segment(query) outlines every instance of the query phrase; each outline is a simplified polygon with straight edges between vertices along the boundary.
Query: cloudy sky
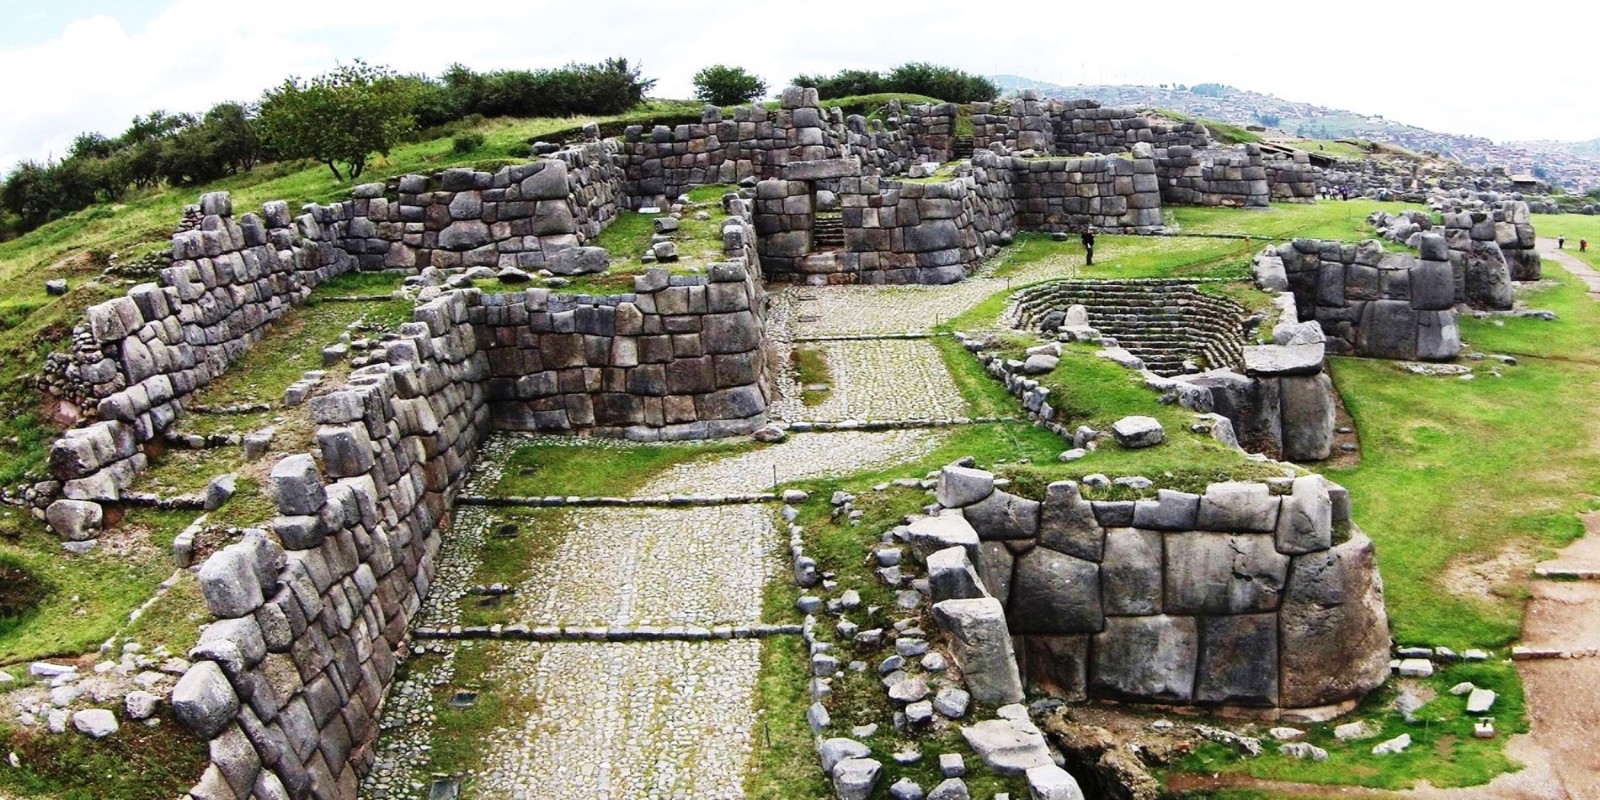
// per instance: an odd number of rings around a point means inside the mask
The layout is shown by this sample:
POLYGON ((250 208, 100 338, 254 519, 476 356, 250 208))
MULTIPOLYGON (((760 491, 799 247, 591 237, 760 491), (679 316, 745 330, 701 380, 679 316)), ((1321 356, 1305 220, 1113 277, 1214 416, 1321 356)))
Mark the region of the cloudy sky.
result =
POLYGON ((620 55, 643 64, 659 96, 688 96, 692 72, 709 63, 732 63, 759 72, 775 90, 798 73, 831 72, 844 67, 885 68, 913 59, 949 64, 983 74, 1015 74, 1055 83, 1222 83, 1445 131, 1508 139, 1584 140, 1600 137, 1600 4, 1591 0, 1547 0, 1310 4, 1245 0, 1218 5, 1160 0, 1095 5, 1118 13, 1078 12, 1069 4, 960 4, 960 13, 940 14, 941 2, 812 0, 772 14, 765 3, 707 0, 576 2, 476 0, 457 4, 426 0, 273 0, 263 3, 199 0, 0 0, 0 171, 22 159, 59 155, 81 130, 120 134, 132 116, 154 110, 200 111, 221 100, 251 100, 289 74, 309 75, 355 57, 408 72, 437 73, 456 60, 478 70, 547 67, 620 55))

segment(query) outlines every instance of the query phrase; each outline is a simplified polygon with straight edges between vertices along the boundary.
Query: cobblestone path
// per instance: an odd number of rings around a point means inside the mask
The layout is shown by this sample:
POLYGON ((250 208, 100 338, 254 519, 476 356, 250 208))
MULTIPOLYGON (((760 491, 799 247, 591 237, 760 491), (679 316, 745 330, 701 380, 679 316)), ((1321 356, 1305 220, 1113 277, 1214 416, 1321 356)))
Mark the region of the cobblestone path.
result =
POLYGON ((968 409, 950 375, 936 346, 928 340, 881 340, 841 341, 814 345, 825 352, 832 380, 832 389, 825 402, 798 411, 798 419, 813 421, 838 421, 850 419, 901 419, 924 418, 948 419, 968 414, 968 409))
MULTIPOLYGON (((386 708, 377 763, 362 792, 372 798, 426 798, 430 777, 418 773, 441 713, 436 687, 455 685, 457 654, 472 651, 491 665, 481 678, 502 701, 494 727, 476 744, 485 755, 483 770, 462 782, 462 798, 539 797, 594 798, 741 798, 758 717, 754 702, 761 642, 752 640, 701 642, 669 641, 622 643, 429 642, 440 663, 411 672, 395 689, 386 708)), ((588 508, 538 512, 537 520, 561 520, 533 533, 551 542, 519 583, 507 616, 530 625, 676 625, 753 624, 761 621, 762 588, 780 569, 783 542, 770 506, 749 504, 682 508, 588 508)), ((639 495, 745 492, 771 488, 775 466, 780 482, 849 473, 919 458, 937 445, 944 433, 930 430, 798 434, 784 443, 670 468, 638 491, 639 495)), ((482 546, 498 518, 494 509, 462 507, 446 537, 435 586, 417 624, 436 628, 458 624, 462 596, 481 560, 482 546)), ((475 493, 492 487, 498 477, 497 463, 533 437, 500 436, 483 449, 486 461, 468 487, 475 493)))

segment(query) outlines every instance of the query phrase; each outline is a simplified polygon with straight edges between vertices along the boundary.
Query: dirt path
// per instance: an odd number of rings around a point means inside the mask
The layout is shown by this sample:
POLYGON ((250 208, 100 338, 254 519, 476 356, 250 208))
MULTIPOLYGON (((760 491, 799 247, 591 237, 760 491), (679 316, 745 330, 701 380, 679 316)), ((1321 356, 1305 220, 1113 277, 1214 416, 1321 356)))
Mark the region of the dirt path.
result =
POLYGON ((1541 256, 1555 261, 1586 284, 1590 295, 1600 301, 1600 272, 1597 272, 1587 264, 1566 250, 1557 249, 1555 238, 1538 238, 1537 243, 1541 256))

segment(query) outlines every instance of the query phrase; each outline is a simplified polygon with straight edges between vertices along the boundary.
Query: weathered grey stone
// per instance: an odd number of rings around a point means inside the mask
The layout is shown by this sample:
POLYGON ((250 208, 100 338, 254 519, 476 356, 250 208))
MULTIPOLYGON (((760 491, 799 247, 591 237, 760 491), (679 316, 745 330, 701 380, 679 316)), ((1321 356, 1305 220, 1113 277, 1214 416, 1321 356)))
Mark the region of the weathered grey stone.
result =
POLYGON ((1156 532, 1129 528, 1115 528, 1107 531, 1105 557, 1101 565, 1102 603, 1106 615, 1149 615, 1162 613, 1163 571, 1163 552, 1162 535, 1156 532))
POLYGON ((1029 788, 1029 800, 1084 800, 1085 796, 1078 783, 1068 772, 1054 764, 1032 767, 1025 772, 1029 788))
POLYGON ((1001 491, 993 491, 985 498, 961 509, 961 514, 969 521, 981 540, 997 540, 1030 539, 1038 535, 1040 503, 1001 491))
POLYGON ((315 515, 326 501, 326 494, 314 459, 308 454, 301 453, 287 457, 276 463, 269 475, 280 512, 286 515, 315 515))
POLYGON ((1157 616, 1107 617, 1105 630, 1096 636, 1092 648, 1093 658, 1090 674, 1091 693, 1137 699, 1187 703, 1192 701, 1199 640, 1194 617, 1157 616))
POLYGON ((990 719, 960 728, 963 738, 989 768, 1002 775, 1022 775, 1030 768, 1053 764, 1046 741, 1038 729, 1029 723, 1003 719, 990 719))
POLYGON ((453 251, 462 251, 471 250, 488 244, 493 240, 487 224, 478 220, 464 220, 452 223, 438 234, 438 246, 442 249, 453 251))
POLYGON ((1361 317, 1357 338, 1358 353, 1371 357, 1407 360, 1416 358, 1417 332, 1417 313, 1407 301, 1379 300, 1366 303, 1361 317))
POLYGON ((936 498, 939 503, 947 508, 962 508, 976 503, 988 497, 994 490, 994 474, 980 470, 952 465, 941 470, 936 489, 936 498))
POLYGON ((1077 483, 1070 481, 1057 481, 1047 487, 1045 500, 1040 509, 1038 537, 1041 546, 1075 557, 1097 562, 1101 560, 1106 533, 1098 522, 1091 504, 1082 499, 1077 483))
POLYGON ((959 719, 966 715, 971 699, 970 693, 955 687, 947 686, 938 690, 932 702, 934 710, 945 717, 951 719, 959 719))
POLYGON ((857 758, 864 758, 871 755, 871 749, 865 745, 849 738, 836 737, 822 740, 818 742, 817 747, 824 773, 831 775, 838 764, 846 760, 857 758))
POLYGON ((876 760, 868 758, 852 758, 839 763, 833 770, 833 786, 838 800, 867 800, 873 792, 882 769, 882 764, 876 760))
POLYGON ((977 703, 998 704, 1017 702, 1023 698, 1021 681, 1003 607, 993 598, 948 600, 933 605, 934 617, 943 629, 950 633, 952 642, 952 656, 967 678, 968 689, 977 703))
POLYGON ((1423 260, 1410 270, 1408 275, 1410 303, 1416 310, 1443 310, 1453 308, 1456 298, 1453 271, 1447 259, 1427 260, 1426 254, 1423 260))
POLYGON ((1276 546, 1279 552, 1291 555, 1297 555, 1324 550, 1331 546, 1332 526, 1332 503, 1325 479, 1320 476, 1304 476, 1294 480, 1292 494, 1282 498, 1282 509, 1276 530, 1276 546))
POLYGON ((1314 375, 1322 370, 1325 354, 1325 345, 1319 342, 1310 344, 1248 346, 1243 348, 1246 373, 1252 375, 1314 375))
POLYGON ((971 524, 959 514, 947 512, 933 517, 919 517, 912 520, 907 527, 906 538, 918 555, 925 559, 935 552, 954 546, 966 550, 968 559, 975 564, 979 561, 979 537, 971 524))
POLYGON ((1418 313, 1417 350, 1417 358, 1427 361, 1447 361, 1455 358, 1462 348, 1455 310, 1442 311, 1423 311, 1418 313))
POLYGON ((1086 699, 1090 635, 1058 636, 1032 635, 1015 637, 1015 646, 1019 659, 1019 668, 1023 674, 1030 692, 1076 702, 1086 699))
POLYGON ((947 778, 934 787, 928 795, 928 800, 971 800, 970 791, 962 778, 947 778))
POLYGON ((1166 571, 1165 609, 1168 614, 1242 614, 1276 610, 1281 599, 1289 565, 1289 557, 1276 552, 1272 535, 1259 534, 1183 533, 1166 536, 1165 545, 1166 571))
POLYGON ((952 546, 931 554, 927 558, 928 578, 931 598, 936 603, 951 599, 967 599, 981 597, 985 594, 974 566, 968 557, 965 549, 959 546, 952 546))
POLYGON ((72 542, 79 542, 92 540, 97 536, 103 526, 103 511, 100 504, 88 501, 68 499, 59 499, 52 502, 45 510, 46 521, 63 541, 72 542))
POLYGON ((1158 530, 1188 531, 1195 529, 1200 497, 1194 494, 1162 489, 1157 491, 1157 500, 1140 500, 1135 502, 1132 526, 1143 529, 1158 530))
POLYGON ((1112 432, 1119 445, 1132 449, 1144 448, 1161 444, 1165 439, 1164 429, 1159 421, 1147 416, 1133 415, 1117 420, 1112 426, 1112 432))
POLYGON ((999 600, 1003 606, 1008 604, 1014 572, 1015 558, 1003 540, 981 542, 978 546, 979 557, 975 566, 982 583, 989 595, 999 600))
POLYGON ((1332 452, 1336 415, 1334 388, 1330 377, 1325 372, 1314 375, 1280 378, 1279 408, 1282 442, 1282 458, 1291 461, 1314 461, 1326 459, 1332 452))
POLYGON ((252 552, 241 543, 227 547, 208 558, 198 572, 200 588, 208 608, 214 616, 221 618, 235 618, 249 615, 262 604, 264 598, 252 552))
POLYGON ((1269 532, 1275 529, 1279 512, 1279 498, 1272 495, 1267 484, 1248 482, 1222 482, 1209 485, 1201 498, 1197 518, 1197 529, 1209 531, 1269 532))
POLYGON ((1078 634, 1099 632, 1104 623, 1100 592, 1099 569, 1096 564, 1044 548, 1036 548, 1018 558, 1009 601, 1011 631, 1017 634, 1078 634))
POLYGON ((609 267, 609 254, 604 248, 588 246, 566 248, 559 251, 547 261, 544 268, 557 275, 568 276, 586 274, 595 274, 605 272, 609 267))
POLYGON ((116 732, 119 726, 114 713, 107 709, 85 709, 74 713, 72 719, 74 728, 80 732, 97 739, 106 737, 116 732))
POLYGON ((1026 375, 1037 375, 1049 373, 1059 365, 1059 357, 1042 353, 1029 355, 1017 372, 1026 375))
POLYGON ((1277 703, 1279 687, 1277 633, 1277 615, 1270 613, 1203 618, 1202 638, 1194 702, 1236 705, 1273 706, 1277 703))
POLYGON ((124 702, 125 708, 129 718, 136 721, 144 720, 153 716, 161 700, 161 696, 142 690, 135 690, 126 696, 124 702))
POLYGON ((214 661, 200 661, 191 666, 172 691, 172 706, 175 717, 200 739, 207 740, 218 734, 233 718, 239 708, 239 700, 221 669, 214 661))
POLYGON ((1390 642, 1381 581, 1375 562, 1373 543, 1357 530, 1349 540, 1330 549, 1297 557, 1279 616, 1280 665, 1281 671, 1280 704, 1291 709, 1328 705, 1361 696, 1383 683, 1389 673, 1390 642))

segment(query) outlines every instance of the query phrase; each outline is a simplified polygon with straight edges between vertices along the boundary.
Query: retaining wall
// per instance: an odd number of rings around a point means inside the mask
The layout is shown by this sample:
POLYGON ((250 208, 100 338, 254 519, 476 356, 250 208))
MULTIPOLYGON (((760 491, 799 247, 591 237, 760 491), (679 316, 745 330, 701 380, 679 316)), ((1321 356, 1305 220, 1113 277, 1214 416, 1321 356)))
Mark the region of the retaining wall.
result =
POLYGON ((358 775, 371 765, 379 711, 395 668, 397 649, 432 580, 440 538, 438 530, 457 485, 490 423, 483 383, 489 365, 471 333, 469 311, 475 290, 453 292, 418 309, 423 322, 407 324, 387 349, 389 363, 356 369, 347 385, 309 401, 318 428, 314 454, 287 457, 270 474, 280 517, 273 522, 275 537, 258 530, 210 557, 198 570, 201 593, 217 621, 208 626, 190 655, 194 663, 172 692, 177 718, 209 744, 211 763, 191 795, 198 798, 299 797, 354 798, 358 775))
POLYGON ((1163 202, 1184 205, 1246 207, 1268 207, 1271 196, 1267 169, 1262 159, 1259 145, 1245 144, 1230 148, 1198 148, 1188 145, 1174 145, 1157 151, 1155 160, 1163 202))
POLYGON ((144 467, 143 444, 161 436, 178 417, 191 394, 221 374, 263 336, 267 325, 304 300, 318 283, 354 268, 356 262, 336 245, 348 223, 349 205, 308 206, 303 214, 292 219, 283 201, 267 203, 261 215, 248 213, 235 220, 227 193, 202 196, 200 226, 173 235, 172 264, 160 271, 159 282, 137 285, 125 295, 86 309, 85 322, 75 328, 71 350, 52 357, 45 368, 45 389, 101 421, 67 431, 51 447, 50 470, 65 498, 83 501, 116 500, 144 467))
POLYGON ((1102 107, 1097 101, 1083 99, 1068 101, 1040 100, 1034 90, 1024 90, 1017 99, 992 103, 971 103, 975 147, 981 148, 1000 143, 1013 150, 1032 150, 1039 154, 1060 155, 1130 153, 1136 144, 1145 143, 1159 148, 1177 145, 1208 147, 1213 143, 1205 127, 1192 121, 1168 124, 1155 122, 1129 108, 1102 107))
POLYGON ((1201 494, 1161 490, 1153 500, 1086 501, 1073 481, 1052 483, 1041 502, 996 489, 991 473, 947 466, 938 485, 939 516, 912 524, 910 539, 928 563, 935 601, 989 594, 1003 603, 1018 665, 1032 690, 1076 700, 1092 698, 1244 709, 1258 716, 1321 720, 1348 710, 1389 675, 1390 640, 1373 543, 1350 522, 1347 492, 1317 475, 1268 484, 1214 483, 1201 494), (978 581, 959 579, 974 570, 978 581))

